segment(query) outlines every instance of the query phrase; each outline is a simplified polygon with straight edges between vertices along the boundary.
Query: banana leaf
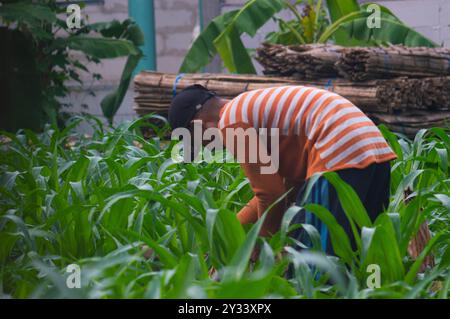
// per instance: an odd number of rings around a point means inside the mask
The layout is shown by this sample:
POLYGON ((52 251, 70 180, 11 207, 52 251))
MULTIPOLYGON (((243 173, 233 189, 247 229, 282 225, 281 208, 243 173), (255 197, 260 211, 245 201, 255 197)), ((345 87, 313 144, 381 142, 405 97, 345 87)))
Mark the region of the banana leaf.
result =
MULTIPOLYGON (((333 24, 340 20, 341 18, 353 13, 361 11, 361 9, 357 1, 358 0, 326 0, 327 7, 330 19, 333 24)), ((346 46, 364 46, 367 44, 360 41, 358 41, 349 37, 344 30, 338 29, 333 35, 336 44, 346 46)))
POLYGON ((217 44, 216 48, 221 56, 225 66, 229 71, 233 73, 244 74, 256 74, 256 71, 251 60, 251 58, 247 50, 241 40, 239 33, 234 26, 229 32, 229 36, 223 38, 224 40, 217 44))
POLYGON ((369 42, 372 39, 380 43, 399 44, 413 47, 418 46, 435 47, 439 46, 434 42, 413 29, 402 23, 383 17, 381 19, 381 28, 368 28, 366 24, 367 18, 358 18, 348 22, 344 23, 340 26, 340 29, 345 30, 349 36, 353 39, 369 42))
POLYGON ((186 55, 179 70, 180 73, 195 73, 205 66, 209 64, 217 53, 216 49, 213 42, 222 32, 230 21, 239 10, 233 10, 217 17, 212 20, 201 34, 194 41, 186 55))
POLYGON ((133 72, 138 64, 143 54, 138 54, 136 55, 130 55, 127 60, 125 67, 121 76, 121 79, 118 88, 113 92, 107 95, 102 99, 101 104, 102 111, 105 117, 112 123, 113 118, 120 106, 126 94, 133 72))
POLYGON ((401 20, 388 8, 379 4, 371 2, 363 4, 361 6, 362 11, 367 12, 368 12, 370 6, 375 5, 380 9, 380 13, 383 15, 387 15, 391 17, 393 19, 399 21, 397 22, 401 22, 401 20))
POLYGON ((119 40, 125 39, 131 43, 132 43, 135 53, 126 54, 128 55, 126 64, 122 73, 120 82, 118 88, 104 97, 101 102, 102 112, 111 124, 114 116, 122 103, 127 91, 134 71, 143 55, 143 54, 139 47, 144 44, 144 36, 141 30, 137 24, 131 20, 128 19, 123 22, 113 21, 109 23, 102 24, 98 24, 94 26, 104 37, 114 37, 119 40))
POLYGON ((284 4, 278 0, 251 0, 246 3, 242 9, 234 15, 232 19, 223 32, 214 40, 214 44, 223 61, 225 66, 230 72, 237 73, 256 73, 250 57, 239 36, 245 33, 252 37, 256 34, 257 30, 262 26, 276 13, 284 8, 284 4))
POLYGON ((433 47, 437 46, 434 42, 404 24, 396 17, 388 13, 387 9, 381 9, 380 18, 381 28, 369 28, 367 25, 367 18, 372 14, 364 11, 354 12, 349 14, 341 18, 335 22, 323 33, 318 42, 323 43, 327 42, 331 37, 335 37, 342 29, 350 38, 362 41, 364 45, 371 44, 389 43, 394 44, 403 44, 407 46, 422 46, 433 47))

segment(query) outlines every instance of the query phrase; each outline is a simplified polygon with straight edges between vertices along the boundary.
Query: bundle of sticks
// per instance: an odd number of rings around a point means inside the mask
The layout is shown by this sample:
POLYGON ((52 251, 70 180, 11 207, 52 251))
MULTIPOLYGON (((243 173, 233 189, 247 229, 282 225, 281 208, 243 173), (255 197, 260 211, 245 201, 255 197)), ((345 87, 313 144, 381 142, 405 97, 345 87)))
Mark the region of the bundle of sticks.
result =
POLYGON ((299 79, 312 79, 336 77, 338 73, 335 65, 341 56, 342 47, 331 45, 321 44, 293 45, 287 46, 275 44, 263 43, 262 47, 257 49, 256 60, 264 66, 264 74, 269 75, 273 75, 292 76, 299 79))
POLYGON ((302 79, 311 79, 341 77, 354 81, 359 81, 400 77, 418 78, 450 75, 450 50, 443 48, 407 47, 399 45, 386 47, 360 47, 344 48, 339 46, 322 44, 292 45, 284 45, 264 43, 257 51, 256 59, 264 68, 263 73, 269 75, 287 75, 302 79))
POLYGON ((243 92, 255 89, 273 86, 290 85, 295 85, 295 81, 289 78, 267 77, 252 75, 244 75, 210 74, 206 73, 196 74, 185 74, 179 77, 175 74, 144 71, 135 76, 134 81, 135 90, 137 94, 135 97, 135 110, 140 114, 145 114, 149 112, 167 112, 168 108, 173 97, 176 93, 193 84, 200 84, 213 91, 223 98, 231 99, 243 92))
POLYGON ((450 112, 448 111, 441 112, 419 111, 414 111, 407 114, 403 114, 395 115, 397 114, 374 113, 368 112, 367 115, 377 124, 384 124, 392 130, 396 132, 402 133, 410 137, 413 137, 419 129, 437 127, 450 127, 450 112))
POLYGON ((387 47, 347 48, 343 50, 340 58, 335 65, 341 76, 354 81, 359 81, 372 79, 389 78, 404 76, 415 78, 439 76, 444 76, 450 73, 450 50, 443 48, 411 47, 396 46, 387 47))
POLYGON ((172 74, 153 72, 142 72, 134 78, 135 89, 137 93, 135 100, 135 109, 138 114, 145 114, 151 112, 163 113, 167 111, 174 94, 192 84, 200 84, 215 92, 221 97, 231 99, 243 92, 255 89, 287 85, 302 85, 323 88, 345 97, 364 111, 371 112, 396 113, 422 109, 450 110, 450 77, 417 79, 399 78, 394 79, 376 80, 355 83, 344 79, 328 80, 324 79, 311 81, 299 80, 289 77, 280 77, 249 75, 212 74, 187 74, 177 78, 177 74, 172 74))

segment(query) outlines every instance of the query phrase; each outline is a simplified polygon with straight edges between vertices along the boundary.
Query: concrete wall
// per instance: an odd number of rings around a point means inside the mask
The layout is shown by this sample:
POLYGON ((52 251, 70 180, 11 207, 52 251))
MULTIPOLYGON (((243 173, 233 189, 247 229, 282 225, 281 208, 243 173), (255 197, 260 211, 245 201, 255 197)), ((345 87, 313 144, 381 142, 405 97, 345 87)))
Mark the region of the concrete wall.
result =
POLYGON ((197 4, 198 0, 155 0, 155 16, 157 35, 157 67, 158 71, 167 72, 177 72, 186 53, 197 33, 199 33, 199 20, 197 4))
MULTIPOLYGON (((190 45, 199 31, 198 0, 154 0, 157 37, 157 70, 163 72, 177 72, 190 45)), ((450 47, 450 0, 394 0, 390 1, 376 1, 390 9, 403 21, 425 35, 438 43, 443 43, 446 47, 450 47)), ((79 104, 85 104, 89 106, 88 112, 97 115, 101 115, 100 102, 103 96, 112 90, 118 83, 125 60, 121 59, 105 60, 101 65, 88 67, 92 71, 103 74, 103 80, 92 84, 90 77, 84 76, 86 87, 82 89, 73 85, 70 100, 77 106, 72 109, 76 111, 81 110, 79 104), (88 94, 89 89, 96 93, 95 98, 88 94)), ((128 18, 128 0, 105 0, 104 5, 90 5, 85 8, 83 13, 89 16, 89 22, 105 21, 116 19, 122 20, 128 18)), ((132 107, 133 103, 133 92, 132 85, 116 117, 116 122, 135 117, 132 107)), ((271 21, 261 29, 254 38, 243 35, 244 42, 248 48, 256 48, 263 40, 266 33, 277 28, 271 21)), ((236 9, 242 6, 245 0, 203 0, 205 1, 219 1, 220 7, 219 12, 224 12, 236 9)), ((292 19, 291 12, 281 12, 281 16, 286 19, 292 19)), ((262 68, 255 62, 258 72, 262 68)))

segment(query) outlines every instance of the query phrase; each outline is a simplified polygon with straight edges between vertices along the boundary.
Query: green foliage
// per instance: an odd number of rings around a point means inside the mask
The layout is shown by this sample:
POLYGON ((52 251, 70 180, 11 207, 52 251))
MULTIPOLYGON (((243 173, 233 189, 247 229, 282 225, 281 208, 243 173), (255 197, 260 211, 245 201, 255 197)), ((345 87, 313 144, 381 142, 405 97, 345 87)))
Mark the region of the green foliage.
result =
POLYGON ((327 15, 323 8, 324 4, 322 0, 297 0, 293 5, 290 1, 280 0, 273 1, 261 0, 248 0, 240 10, 228 12, 214 19, 193 43, 185 58, 179 72, 197 72, 210 63, 214 56, 218 53, 222 59, 226 68, 233 73, 256 73, 249 54, 250 50, 245 48, 240 37, 245 33, 252 37, 268 20, 273 19, 278 25, 278 30, 266 34, 266 41, 274 43, 287 44, 323 43, 330 41, 343 46, 368 46, 392 44, 403 44, 407 46, 421 46, 436 47, 435 43, 406 25, 397 18, 390 10, 383 6, 377 5, 380 10, 380 28, 369 28, 367 22, 373 13, 370 9, 371 3, 366 3, 360 6, 356 0, 326 0, 326 7, 331 21, 328 21, 327 15), (283 9, 291 10, 296 19, 286 21, 277 17, 277 13, 283 9))
POLYGON ((225 65, 231 72, 240 73, 256 73, 247 50, 241 41, 240 36, 245 33, 253 37, 259 28, 265 24, 274 14, 280 11, 283 7, 281 0, 250 0, 239 10, 228 12, 213 19, 193 43, 182 64, 179 72, 196 72, 209 63, 214 57, 218 53, 224 61, 225 65))
POLYGON ((283 8, 282 2, 278 0, 250 0, 236 13, 228 23, 226 27, 218 37, 214 39, 214 44, 221 57, 224 62, 225 67, 231 72, 248 73, 256 73, 249 56, 240 38, 244 32, 253 37, 259 28, 263 26, 272 16, 283 8))
POLYGON ((329 24, 328 18, 323 6, 322 0, 317 1, 310 0, 306 1, 297 1, 294 6, 290 2, 285 2, 287 8, 292 12, 295 17, 293 20, 287 21, 274 16, 273 18, 278 24, 278 30, 267 34, 265 39, 269 42, 287 45, 294 44, 316 43, 321 35, 329 24), (297 9, 297 5, 301 5, 303 3, 301 10, 297 9))
MULTIPOLYGON (((235 214, 252 196, 251 188, 237 163, 173 163, 170 154, 175 143, 155 138, 144 140, 140 130, 148 118, 165 120, 155 115, 150 115, 145 118, 123 123, 113 130, 106 130, 96 117, 74 117, 69 120, 64 130, 48 124, 41 134, 25 129, 14 134, 2 132, 0 166, 0 294, 4 297, 99 298, 256 298, 260 297, 317 298, 447 298, 449 285, 450 245, 448 230, 450 226, 449 129, 436 128, 419 132, 414 140, 393 134, 385 127, 380 128, 399 158, 392 162, 391 202, 389 207, 373 224, 368 218, 355 192, 334 173, 325 173, 325 177, 338 189, 338 196, 358 238, 358 248, 353 252, 346 234, 326 208, 313 204, 305 206, 328 226, 336 257, 326 256, 317 244, 310 250, 294 250, 296 243, 287 233, 300 225, 289 225, 300 207, 292 206, 285 214, 280 231, 271 238, 261 238, 257 236, 262 220, 253 225, 242 227, 235 214), (433 238, 417 261, 408 258, 407 245, 425 219, 429 222, 433 238), (68 289, 66 285, 66 266, 73 263, 81 266, 81 289, 68 289), (381 268, 381 288, 373 289, 367 288, 367 266, 375 263, 381 268), (436 255, 436 265, 419 274, 419 266, 428 253, 436 255), (76 133, 75 129, 82 122, 89 123, 93 129, 93 136, 76 133), (250 263, 250 254, 256 244, 261 252, 255 264, 250 263), (405 188, 411 191, 409 202, 404 201, 405 188), (293 277, 287 278, 284 274, 290 264, 293 277), (218 271, 212 277, 208 273, 212 266, 218 271)), ((313 225, 302 225, 314 242, 320 242, 320 235, 313 225)), ((167 125, 156 134, 161 137, 169 129, 167 125)))
POLYGON ((437 44, 406 25, 390 12, 387 8, 380 6, 380 11, 379 21, 380 27, 368 28, 367 23, 371 19, 372 12, 366 10, 368 3, 358 11, 352 12, 336 20, 323 32, 318 41, 320 43, 325 43, 332 37, 336 39, 336 43, 345 46, 353 46, 357 45, 364 46, 371 45, 398 44, 402 44, 406 46, 419 46, 436 47, 437 44), (342 40, 340 37, 342 34, 342 40))
MULTIPOLYGON (((35 130, 42 130, 45 122, 62 125, 67 114, 66 104, 61 103, 61 99, 68 95, 67 81, 71 80, 83 85, 80 79, 80 72, 89 73, 86 62, 99 63, 101 59, 129 56, 118 89, 105 97, 102 102, 102 109, 106 117, 111 121, 122 101, 131 79, 131 74, 142 55, 139 47, 143 42, 143 36, 137 25, 130 20, 88 24, 82 20, 80 29, 69 29, 65 20, 59 19, 66 16, 65 6, 58 6, 55 0, 49 1, 10 1, 0 6, 0 20, 3 26, 0 30, 0 41, 6 45, 2 52, 2 61, 11 61, 2 65, 1 86, 6 91, 2 93, 6 102, 3 107, 6 113, 0 124, 2 128, 14 132, 21 128, 29 128, 35 130), (80 56, 73 56, 74 51, 80 53, 85 62, 80 61, 80 56), (23 90, 30 93, 24 95, 23 90)), ((92 74, 94 80, 102 77, 98 74, 92 74)))

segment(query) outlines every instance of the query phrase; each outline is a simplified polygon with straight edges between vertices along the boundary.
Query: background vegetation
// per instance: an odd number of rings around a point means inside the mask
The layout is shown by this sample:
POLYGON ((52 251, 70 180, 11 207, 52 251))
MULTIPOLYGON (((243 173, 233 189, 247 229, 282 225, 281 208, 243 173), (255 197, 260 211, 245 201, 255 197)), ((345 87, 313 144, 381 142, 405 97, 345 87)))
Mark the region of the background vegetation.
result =
MULTIPOLYGON (((2 115, 0 119, 0 127, 14 132, 21 128, 28 128, 37 131, 42 130, 47 122, 62 126, 70 115, 67 107, 72 105, 61 102, 69 93, 67 86, 69 80, 82 85, 80 78, 81 72, 91 73, 85 63, 99 63, 103 59, 122 57, 126 55, 127 59, 118 88, 103 98, 101 106, 104 115, 110 122, 120 106, 127 90, 134 70, 142 56, 139 46, 143 44, 143 35, 138 26, 131 20, 102 22, 90 24, 82 18, 80 24, 81 28, 70 29, 66 22, 66 6, 58 5, 56 0, 10 0, 0 4, 0 41, 3 45, 0 55, 0 93, 2 97, 2 115)), ((92 73, 93 80, 102 78, 100 74, 92 73)))
POLYGON ((293 4, 285 0, 248 0, 241 9, 227 12, 213 19, 193 43, 180 68, 180 72, 197 72, 210 63, 217 54, 221 57, 224 65, 231 73, 251 74, 256 73, 249 51, 244 45, 240 37, 245 33, 252 37, 271 19, 278 23, 279 30, 266 34, 266 40, 273 43, 290 44, 323 43, 331 42, 344 46, 375 46, 391 44, 402 44, 408 46, 420 46, 435 47, 435 43, 406 25, 387 8, 381 5, 376 4, 380 11, 379 16, 374 14, 373 3, 367 3, 359 5, 357 0, 326 0, 326 6, 323 0, 298 0, 293 4), (283 9, 290 10, 296 18, 288 22, 276 16, 283 9), (370 28, 367 23, 368 17, 379 17, 380 24, 378 28, 370 28), (325 8, 328 12, 329 20, 325 11, 325 8))

